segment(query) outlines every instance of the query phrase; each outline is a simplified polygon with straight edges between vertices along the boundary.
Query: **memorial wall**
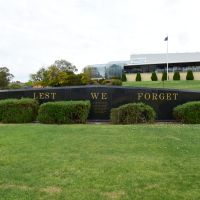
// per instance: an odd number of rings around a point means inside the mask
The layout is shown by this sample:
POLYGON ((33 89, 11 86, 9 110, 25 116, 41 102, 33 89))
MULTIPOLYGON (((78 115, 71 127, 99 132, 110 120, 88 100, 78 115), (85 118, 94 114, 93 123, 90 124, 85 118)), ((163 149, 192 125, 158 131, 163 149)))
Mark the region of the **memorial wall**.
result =
POLYGON ((190 91, 184 90, 166 89, 144 88, 127 87, 115 86, 73 86, 69 87, 50 88, 30 89, 6 90, 0 90, 0 99, 15 98, 32 98, 36 99, 41 103, 52 101, 58 101, 81 100, 90 100, 91 104, 91 109, 90 113, 89 118, 95 120, 105 120, 109 119, 111 109, 127 103, 139 102, 143 102, 153 107, 156 111, 158 120, 173 120, 172 112, 174 107, 181 104, 191 101, 195 101, 200 100, 200 91, 190 91))

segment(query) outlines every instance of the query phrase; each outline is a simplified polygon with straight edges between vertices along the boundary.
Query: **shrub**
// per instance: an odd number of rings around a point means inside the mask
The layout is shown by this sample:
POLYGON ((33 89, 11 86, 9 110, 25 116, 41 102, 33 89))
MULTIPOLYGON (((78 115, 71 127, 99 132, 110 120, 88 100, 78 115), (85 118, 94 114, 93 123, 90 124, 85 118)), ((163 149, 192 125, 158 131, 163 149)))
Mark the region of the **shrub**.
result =
POLYGON ((37 101, 33 99, 23 98, 25 99, 11 99, 1 100, 0 103, 0 121, 1 121, 5 123, 27 123, 36 120, 37 113, 38 111, 39 105, 37 101))
POLYGON ((81 123, 86 123, 88 116, 90 108, 90 102, 88 101, 59 101, 57 102, 48 102, 41 105, 39 109, 38 115, 38 119, 41 123, 50 124, 62 124, 81 123))
POLYGON ((174 108, 173 113, 175 119, 184 123, 186 123, 195 124, 200 123, 200 101, 195 101, 193 102, 189 102, 178 106, 174 108))
POLYGON ((126 82, 127 80, 127 78, 125 72, 122 72, 122 79, 121 77, 122 82, 126 82))
POLYGON ((112 124, 131 124, 148 122, 149 123, 154 121, 156 117, 156 114, 153 108, 143 103, 130 103, 121 106, 117 108, 113 108, 111 111, 111 116, 110 116, 112 124))
POLYGON ((174 72, 173 79, 174 80, 180 80, 180 73, 178 72, 174 72))
POLYGON ((157 78, 156 72, 152 72, 151 79, 153 81, 158 81, 158 76, 157 78))
POLYGON ((118 79, 106 79, 101 83, 104 85, 112 85, 121 86, 122 85, 122 81, 118 79))
POLYGON ((186 80, 194 80, 194 76, 192 70, 189 70, 187 71, 186 80))
POLYGON ((142 75, 138 72, 136 76, 136 81, 141 81, 142 80, 141 76, 142 75))
POLYGON ((167 72, 163 72, 162 77, 162 81, 168 80, 167 79, 167 72))

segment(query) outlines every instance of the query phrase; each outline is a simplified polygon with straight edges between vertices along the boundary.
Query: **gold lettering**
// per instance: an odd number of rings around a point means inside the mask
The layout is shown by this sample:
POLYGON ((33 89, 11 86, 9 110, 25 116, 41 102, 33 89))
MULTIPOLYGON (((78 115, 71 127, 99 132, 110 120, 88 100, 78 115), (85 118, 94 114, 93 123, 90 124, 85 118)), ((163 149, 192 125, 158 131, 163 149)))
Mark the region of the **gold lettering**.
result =
POLYGON ((143 94, 144 93, 138 93, 138 100, 140 100, 142 98, 143 94))
POLYGON ((166 100, 168 101, 172 100, 171 95, 171 93, 167 93, 166 100))
POLYGON ((93 99, 98 99, 99 95, 99 93, 91 93, 92 100, 93 99))
POLYGON ((45 93, 39 93, 39 99, 44 99, 45 95, 45 93))
POLYGON ((55 99, 56 93, 51 93, 53 101, 55 99))
POLYGON ((158 100, 157 97, 158 94, 156 93, 152 93, 152 100, 155 101, 153 100, 158 100))
POLYGON ((35 92, 33 94, 33 98, 35 99, 39 99, 38 98, 35 92))
POLYGON ((49 99, 49 93, 47 93, 49 92, 45 93, 45 99, 49 99))
POLYGON ((150 93, 145 93, 144 97, 146 101, 147 100, 150 100, 151 96, 150 93))
POLYGON ((107 93, 102 93, 101 95, 102 99, 101 97, 102 100, 107 100, 107 93))
POLYGON ((165 94, 164 93, 160 93, 159 96, 160 101, 161 100, 165 100, 165 94))
POLYGON ((175 100, 177 100, 178 94, 179 93, 173 93, 174 99, 175 100))

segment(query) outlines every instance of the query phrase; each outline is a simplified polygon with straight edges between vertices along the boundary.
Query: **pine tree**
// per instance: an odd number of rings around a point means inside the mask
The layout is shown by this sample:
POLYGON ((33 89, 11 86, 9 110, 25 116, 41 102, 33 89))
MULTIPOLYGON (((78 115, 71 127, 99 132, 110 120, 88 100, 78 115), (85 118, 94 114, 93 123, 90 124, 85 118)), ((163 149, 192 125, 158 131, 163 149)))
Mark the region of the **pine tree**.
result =
POLYGON ((180 73, 178 72, 174 72, 173 79, 174 80, 180 80, 180 73))
POLYGON ((167 72, 163 72, 162 77, 162 81, 168 80, 167 79, 167 72))
POLYGON ((151 79, 153 81, 158 81, 158 78, 156 72, 152 72, 151 79))
POLYGON ((187 71, 186 80, 194 80, 194 78, 192 70, 189 70, 187 71))
POLYGON ((141 81, 142 80, 140 72, 138 72, 136 76, 136 81, 141 81))

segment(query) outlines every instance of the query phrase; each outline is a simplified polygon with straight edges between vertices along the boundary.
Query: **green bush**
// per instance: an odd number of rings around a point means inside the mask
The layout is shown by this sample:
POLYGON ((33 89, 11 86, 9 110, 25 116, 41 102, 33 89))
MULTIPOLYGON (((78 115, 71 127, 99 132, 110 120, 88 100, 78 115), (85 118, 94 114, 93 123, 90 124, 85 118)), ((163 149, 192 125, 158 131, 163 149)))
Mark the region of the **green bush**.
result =
POLYGON ((106 79, 101 83, 104 85, 112 85, 121 86, 122 85, 122 81, 118 79, 106 79))
POLYGON ((178 72, 174 72, 173 79, 174 80, 180 80, 180 73, 178 72))
POLYGON ((86 123, 90 109, 90 102, 88 101, 60 101, 56 102, 49 102, 45 103, 40 106, 38 114, 38 118, 39 122, 47 124, 62 124, 81 123, 86 123))
POLYGON ((152 72, 151 79, 153 81, 158 81, 158 78, 156 72, 152 72))
POLYGON ((36 100, 32 99, 25 98, 23 99, 12 99, 0 100, 0 121, 2 121, 4 123, 25 123, 32 122, 37 119, 36 118, 39 106, 38 102, 36 100))
POLYGON ((155 118, 156 118, 156 114, 153 108, 143 103, 130 103, 121 106, 117 108, 113 108, 111 111, 111 116, 110 116, 112 124, 127 124, 144 123, 149 123, 154 122, 155 118))
POLYGON ((135 78, 136 81, 141 81, 142 80, 141 76, 142 75, 138 72, 136 76, 136 80, 135 78))
POLYGON ((189 70, 187 71, 186 80, 194 80, 194 76, 192 70, 189 70))
POLYGON ((173 113, 175 119, 184 123, 193 124, 199 124, 200 122, 200 101, 195 101, 193 102, 189 102, 178 106, 174 108, 173 113))
POLYGON ((122 82, 126 82, 127 80, 127 78, 125 72, 122 72, 122 79, 121 77, 122 82))
POLYGON ((163 72, 162 77, 162 81, 168 80, 167 79, 167 72, 163 72))

